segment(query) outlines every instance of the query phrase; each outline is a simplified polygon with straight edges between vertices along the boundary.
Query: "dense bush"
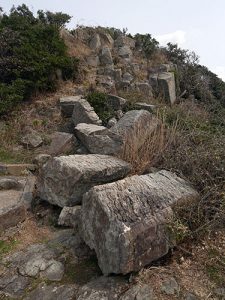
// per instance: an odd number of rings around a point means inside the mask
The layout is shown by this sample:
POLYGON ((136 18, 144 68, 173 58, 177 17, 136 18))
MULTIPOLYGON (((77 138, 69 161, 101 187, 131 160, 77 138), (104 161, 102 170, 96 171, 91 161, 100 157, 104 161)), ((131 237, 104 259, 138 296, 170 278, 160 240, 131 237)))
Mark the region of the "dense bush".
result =
POLYGON ((0 114, 6 113, 16 105, 20 101, 28 99, 32 92, 51 90, 55 88, 56 82, 56 70, 61 69, 64 78, 73 76, 74 66, 77 60, 73 60, 66 55, 66 48, 64 43, 59 34, 59 30, 64 24, 70 20, 70 16, 60 13, 55 13, 39 11, 36 18, 26 5, 11 8, 9 15, 3 14, 0 20, 0 114))

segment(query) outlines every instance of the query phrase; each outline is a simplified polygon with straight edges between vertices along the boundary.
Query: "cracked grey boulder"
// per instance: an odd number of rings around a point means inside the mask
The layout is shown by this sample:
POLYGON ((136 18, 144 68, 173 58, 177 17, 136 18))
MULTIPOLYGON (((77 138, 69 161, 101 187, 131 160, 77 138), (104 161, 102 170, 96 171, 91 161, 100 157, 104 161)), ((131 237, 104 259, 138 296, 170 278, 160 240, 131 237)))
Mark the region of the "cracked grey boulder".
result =
POLYGON ((89 190, 92 187, 96 185, 114 181, 125 177, 130 172, 130 165, 127 163, 117 158, 111 156, 90 154, 88 155, 75 155, 56 157, 49 160, 40 170, 37 183, 38 193, 41 199, 45 200, 52 204, 62 207, 67 206, 73 206, 81 203, 83 194, 89 190))
POLYGON ((118 274, 126 274, 132 271, 137 271, 168 253, 172 242, 166 225, 168 221, 173 215, 173 208, 184 205, 187 206, 192 202, 197 200, 199 196, 197 192, 185 181, 174 174, 167 171, 161 171, 156 173, 139 176, 133 176, 116 182, 94 187, 84 195, 83 200, 81 219, 81 233, 84 240, 90 248, 95 250, 100 268, 105 275, 113 273, 118 274))
POLYGON ((112 155, 119 152, 123 144, 123 142, 120 136, 110 132, 106 127, 91 124, 79 123, 75 128, 75 133, 77 137, 89 152, 95 154, 101 154, 112 155))
POLYGON ((80 100, 74 101, 74 105, 72 117, 73 122, 75 126, 80 123, 84 123, 91 124, 101 125, 102 123, 98 116, 95 112, 93 108, 88 102, 87 100, 83 99, 78 99, 80 100))
POLYGON ((96 33, 91 39, 89 45, 92 50, 98 50, 101 46, 101 41, 100 37, 98 33, 96 33))

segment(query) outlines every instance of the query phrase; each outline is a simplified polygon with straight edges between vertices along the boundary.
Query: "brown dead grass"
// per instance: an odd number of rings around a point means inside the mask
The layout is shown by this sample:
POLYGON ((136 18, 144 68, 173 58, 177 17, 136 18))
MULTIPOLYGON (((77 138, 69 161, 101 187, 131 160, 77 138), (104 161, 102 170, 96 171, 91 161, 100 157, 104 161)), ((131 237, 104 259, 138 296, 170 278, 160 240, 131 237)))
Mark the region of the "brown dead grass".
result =
POLYGON ((52 93, 43 94, 39 94, 33 97, 30 101, 26 103, 22 103, 15 111, 5 118, 6 127, 2 130, 0 130, 0 148, 6 152, 13 154, 21 158, 21 162, 29 162, 32 158, 33 154, 32 151, 29 151, 21 149, 18 150, 15 148, 20 147, 20 140, 23 135, 29 130, 34 130, 38 132, 42 137, 45 143, 48 143, 49 137, 53 132, 57 130, 58 125, 63 121, 61 116, 59 107, 58 102, 60 97, 65 96, 74 95, 75 84, 69 81, 59 83, 57 91, 52 93))
POLYGON ((222 258, 224 258, 225 246, 225 239, 224 232, 217 232, 207 236, 198 244, 189 243, 183 245, 185 251, 180 250, 176 250, 173 254, 170 261, 163 266, 151 267, 142 270, 135 279, 141 283, 149 284, 153 288, 156 299, 163 300, 184 299, 187 292, 194 294, 203 300, 208 299, 214 300, 218 299, 214 292, 216 288, 221 287, 219 280, 224 281, 224 273, 221 272, 219 263, 223 265, 222 258), (162 283, 171 277, 175 278, 180 288, 180 293, 176 296, 168 296, 161 291, 162 283), (217 272, 215 281, 210 272, 209 265, 214 267, 217 272))
POLYGON ((142 125, 137 127, 132 134, 127 136, 125 140, 123 149, 120 158, 132 165, 132 174, 142 174, 147 171, 157 163, 165 149, 169 146, 173 139, 176 129, 176 122, 173 127, 168 130, 162 117, 161 121, 158 117, 152 117, 151 127, 144 127, 142 123, 142 125))

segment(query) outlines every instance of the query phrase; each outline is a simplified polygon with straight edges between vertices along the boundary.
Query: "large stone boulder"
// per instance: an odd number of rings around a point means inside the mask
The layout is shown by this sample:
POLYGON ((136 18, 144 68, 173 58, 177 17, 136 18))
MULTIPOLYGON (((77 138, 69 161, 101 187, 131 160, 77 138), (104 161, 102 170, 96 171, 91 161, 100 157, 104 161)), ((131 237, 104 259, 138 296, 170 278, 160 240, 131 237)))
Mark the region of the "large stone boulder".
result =
POLYGON ((40 198, 47 201, 52 204, 62 207, 67 206, 73 206, 81 203, 83 194, 89 190, 92 187, 96 185, 114 181, 125 177, 130 172, 130 165, 122 160, 110 156, 89 154, 90 155, 78 155, 62 156, 49 159, 47 163, 43 165, 39 172, 39 175, 37 185, 40 198))
POLYGON ((132 271, 137 271, 154 261, 165 255, 169 251, 171 244, 171 238, 168 230, 167 223, 173 215, 173 209, 183 205, 188 206, 192 201, 196 201, 199 195, 188 183, 174 174, 164 170, 155 173, 139 176, 134 176, 112 183, 93 187, 89 192, 84 195, 83 200, 81 219, 81 230, 82 236, 87 245, 96 252, 100 268, 104 274, 119 273, 126 274, 132 271))
POLYGON ((77 99, 77 101, 74 101, 74 105, 72 117, 73 122, 75 126, 80 123, 84 123, 100 125, 102 123, 98 116, 95 112, 93 108, 86 99, 77 99))
POLYGON ((106 127, 91 124, 79 123, 75 128, 75 133, 77 137, 89 152, 95 154, 106 154, 111 155, 119 152, 123 144, 123 141, 119 135, 110 132, 106 127))

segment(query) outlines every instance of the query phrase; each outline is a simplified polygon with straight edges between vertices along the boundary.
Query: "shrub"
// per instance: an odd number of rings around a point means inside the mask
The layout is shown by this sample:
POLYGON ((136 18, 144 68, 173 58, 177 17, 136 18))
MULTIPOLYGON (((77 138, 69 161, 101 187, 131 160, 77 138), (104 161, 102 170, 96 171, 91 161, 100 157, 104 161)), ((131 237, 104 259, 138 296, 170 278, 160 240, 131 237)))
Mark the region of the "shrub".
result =
POLYGON ((149 60, 153 54, 158 48, 159 43, 158 43, 156 39, 152 38, 153 37, 149 34, 137 34, 134 36, 136 43, 136 47, 142 49, 147 59, 149 60))
POLYGON ((59 34, 59 29, 71 18, 67 15, 59 13, 54 14, 49 12, 44 13, 40 10, 36 18, 26 5, 16 7, 12 8, 9 15, 4 14, 0 20, 0 110, 0 114, 5 113, 11 109, 18 103, 29 98, 32 92, 51 90, 55 89, 56 85, 56 71, 61 68, 64 79, 73 77, 77 67, 77 60, 70 58, 66 55, 66 48, 64 43, 59 34))
POLYGON ((109 119, 114 116, 113 110, 108 107, 107 102, 107 95, 103 93, 95 91, 91 92, 87 95, 87 100, 94 109, 96 113, 97 113, 99 117, 103 122, 104 125, 106 125, 109 119))

